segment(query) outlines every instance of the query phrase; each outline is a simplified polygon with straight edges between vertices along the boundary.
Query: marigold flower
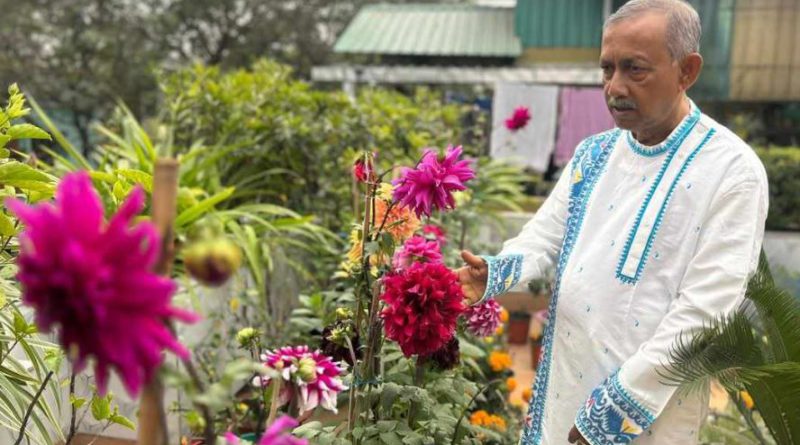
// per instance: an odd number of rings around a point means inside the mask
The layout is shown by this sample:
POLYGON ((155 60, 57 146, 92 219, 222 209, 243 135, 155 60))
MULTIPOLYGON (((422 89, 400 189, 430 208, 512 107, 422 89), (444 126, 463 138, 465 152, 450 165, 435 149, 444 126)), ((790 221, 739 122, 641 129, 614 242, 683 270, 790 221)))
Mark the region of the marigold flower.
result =
POLYGON ((526 403, 531 401, 532 396, 532 392, 531 388, 524 388, 522 392, 522 398, 526 403))
POLYGON ((492 351, 489 356, 488 361, 490 368, 495 372, 501 372, 511 367, 512 363, 511 357, 508 353, 499 351, 492 351))
POLYGON ((508 377, 506 381, 506 385, 508 389, 509 392, 513 392, 516 389, 517 385, 517 380, 513 377, 508 377))
POLYGON ((752 410, 754 406, 754 402, 752 396, 746 391, 740 391, 740 395, 741 399, 745 406, 748 410, 752 410))

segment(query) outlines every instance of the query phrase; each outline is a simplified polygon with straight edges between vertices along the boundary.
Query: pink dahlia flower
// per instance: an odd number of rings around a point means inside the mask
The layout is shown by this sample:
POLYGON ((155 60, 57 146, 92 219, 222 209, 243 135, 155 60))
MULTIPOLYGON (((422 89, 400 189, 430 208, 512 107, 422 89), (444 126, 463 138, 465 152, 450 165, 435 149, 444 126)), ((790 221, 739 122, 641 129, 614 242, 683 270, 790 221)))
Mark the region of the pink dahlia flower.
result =
MULTIPOLYGON (((281 391, 279 403, 283 405, 287 403, 294 397, 298 397, 298 405, 301 414, 320 406, 337 414, 337 396, 339 392, 347 389, 341 380, 341 376, 344 370, 343 366, 334 362, 320 351, 311 351, 308 346, 296 346, 294 347, 285 347, 261 355, 265 367, 279 372, 284 383, 281 387, 281 391)), ((254 383, 266 385, 270 384, 270 378, 257 378, 254 383)))
POLYGON ((423 262, 438 263, 442 263, 442 256, 439 245, 436 241, 430 241, 419 235, 416 235, 406 241, 402 248, 395 252, 393 259, 393 266, 395 270, 399 271, 408 267, 413 263, 419 261, 423 262))
POLYGON ((531 116, 529 108, 522 106, 517 107, 509 118, 505 120, 505 125, 507 129, 513 131, 517 131, 523 128, 527 125, 531 118, 531 116))
POLYGON ((136 395, 144 382, 150 379, 163 360, 162 350, 168 349, 185 359, 190 353, 173 335, 165 324, 166 320, 173 318, 189 322, 196 320, 196 315, 171 307, 171 297, 175 289, 173 281, 152 272, 159 250, 159 238, 154 225, 144 222, 130 224, 144 206, 144 192, 136 187, 109 222, 105 221, 102 203, 86 172, 66 174, 58 186, 54 203, 42 203, 32 206, 15 199, 8 199, 5 204, 26 226, 20 237, 19 272, 17 276, 23 287, 22 302, 35 310, 35 322, 44 333, 57 329, 60 344, 68 351, 76 350, 75 362, 76 370, 82 370, 90 357, 94 358, 94 369, 99 391, 105 393, 110 370, 116 370, 130 395, 136 395))
MULTIPOLYGON (((270 425, 260 439, 257 445, 306 445, 309 443, 304 439, 300 439, 293 436, 288 432, 299 425, 298 421, 291 417, 287 416, 281 416, 270 425)), ((230 432, 226 432, 224 436, 227 445, 238 445, 242 442, 237 436, 230 432)))
POLYGON ((456 274, 441 263, 415 263, 401 272, 388 275, 384 278, 384 292, 381 298, 387 305, 381 314, 387 337, 399 344, 406 357, 416 354, 428 355, 440 349, 454 336, 458 317, 464 310, 463 302, 464 296, 456 274))
POLYGON ((500 318, 502 309, 499 303, 493 299, 488 299, 482 303, 469 307, 464 314, 467 324, 467 328, 469 332, 476 336, 483 337, 493 336, 501 322, 500 318))
POLYGON ((475 173, 471 167, 469 160, 459 160, 462 153, 462 148, 449 146, 444 158, 439 158, 433 150, 426 149, 419 164, 414 168, 404 168, 399 178, 393 182, 397 185, 394 191, 394 199, 402 205, 414 210, 418 217, 423 214, 430 216, 434 209, 442 210, 455 208, 454 192, 466 189, 464 183, 475 177, 475 173))
POLYGON ((439 244, 442 248, 446 243, 446 233, 444 229, 440 226, 433 224, 428 224, 423 227, 423 234, 429 239, 435 239, 439 244))

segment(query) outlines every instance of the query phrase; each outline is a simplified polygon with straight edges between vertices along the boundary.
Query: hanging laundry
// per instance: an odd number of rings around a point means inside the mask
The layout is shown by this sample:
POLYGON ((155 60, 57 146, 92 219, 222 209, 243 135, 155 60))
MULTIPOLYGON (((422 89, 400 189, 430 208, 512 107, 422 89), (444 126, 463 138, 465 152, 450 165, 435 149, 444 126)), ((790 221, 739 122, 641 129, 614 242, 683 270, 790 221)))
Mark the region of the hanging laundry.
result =
POLYGON ((588 87, 563 87, 560 92, 560 110, 558 122, 558 134, 555 145, 554 163, 560 167, 566 165, 572 157, 578 144, 589 136, 614 128, 615 124, 607 108, 602 88, 588 87))
POLYGON ((531 168, 540 172, 546 171, 555 146, 556 127, 558 112, 558 87, 554 86, 516 84, 511 83, 499 83, 495 88, 493 106, 493 124, 491 138, 491 157, 498 159, 507 159, 522 166, 531 168), (506 127, 506 120, 510 118, 519 107, 527 107, 532 117, 524 127, 512 131, 506 127))

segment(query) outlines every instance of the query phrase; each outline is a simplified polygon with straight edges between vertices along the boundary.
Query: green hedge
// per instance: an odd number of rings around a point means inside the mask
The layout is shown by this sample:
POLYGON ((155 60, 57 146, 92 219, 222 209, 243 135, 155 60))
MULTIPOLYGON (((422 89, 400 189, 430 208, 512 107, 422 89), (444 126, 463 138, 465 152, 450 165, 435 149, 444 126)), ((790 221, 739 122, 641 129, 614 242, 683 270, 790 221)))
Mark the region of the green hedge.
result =
POLYGON ((767 228, 771 230, 800 230, 800 147, 788 147, 782 148, 773 147, 769 148, 758 148, 756 151, 764 164, 768 176, 769 186, 770 207, 767 222, 767 228))

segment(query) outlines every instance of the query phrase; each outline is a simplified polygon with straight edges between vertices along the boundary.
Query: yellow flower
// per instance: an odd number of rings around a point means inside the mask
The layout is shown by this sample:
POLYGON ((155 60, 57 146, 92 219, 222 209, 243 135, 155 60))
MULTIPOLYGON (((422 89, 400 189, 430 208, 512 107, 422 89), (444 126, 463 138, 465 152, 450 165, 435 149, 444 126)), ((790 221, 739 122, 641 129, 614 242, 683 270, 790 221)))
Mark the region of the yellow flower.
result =
POLYGON ((486 422, 488 427, 501 432, 505 432, 507 427, 505 420, 501 417, 496 415, 490 415, 486 422))
POLYGON ((517 386, 517 382, 515 378, 513 377, 509 377, 506 381, 506 385, 508 389, 509 392, 513 392, 515 390, 517 386))
POLYGON ((501 308, 500 319, 502 323, 507 323, 509 320, 509 312, 505 308, 501 308))
POLYGON ((532 390, 529 388, 525 388, 522 392, 522 399, 526 402, 530 402, 530 400, 532 396, 532 390))
POLYGON ((493 344, 494 342, 494 338, 492 337, 486 337, 483 339, 484 343, 489 344, 493 344))
POLYGON ((509 354, 505 352, 493 351, 488 358, 488 362, 491 369, 496 372, 501 372, 511 367, 512 362, 511 358, 509 354))
POLYGON ((393 202, 393 195, 395 187, 392 183, 383 183, 378 187, 377 194, 378 198, 389 202, 393 202))
POLYGON ((740 391, 740 396, 744 404, 747 409, 752 410, 754 406, 754 402, 751 395, 746 391, 740 391))
POLYGON ((498 325, 495 332, 496 335, 503 335, 504 331, 504 326, 502 325, 498 325))
POLYGON ((233 312, 237 312, 240 307, 240 300, 235 297, 231 299, 229 303, 230 309, 233 312))

